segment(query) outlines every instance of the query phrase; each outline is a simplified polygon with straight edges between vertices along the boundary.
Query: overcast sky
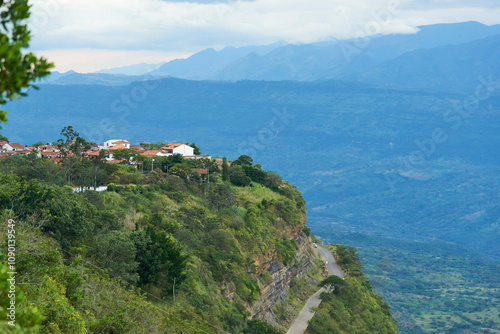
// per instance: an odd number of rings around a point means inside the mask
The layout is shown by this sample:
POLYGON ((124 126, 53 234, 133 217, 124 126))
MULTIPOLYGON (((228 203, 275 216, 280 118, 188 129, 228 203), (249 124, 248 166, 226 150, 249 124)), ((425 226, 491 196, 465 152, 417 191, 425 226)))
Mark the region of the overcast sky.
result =
POLYGON ((55 62, 57 71, 75 70, 81 72, 92 72, 100 69, 142 63, 157 63, 177 58, 183 58, 209 47, 220 49, 226 46, 264 45, 280 41, 295 43, 306 43, 381 33, 414 33, 418 25, 472 21, 478 21, 488 25, 500 24, 500 0, 326 0, 262 0, 244 1, 222 0, 171 1, 157 0, 37 0, 33 2, 31 25, 33 33, 31 49, 55 62))

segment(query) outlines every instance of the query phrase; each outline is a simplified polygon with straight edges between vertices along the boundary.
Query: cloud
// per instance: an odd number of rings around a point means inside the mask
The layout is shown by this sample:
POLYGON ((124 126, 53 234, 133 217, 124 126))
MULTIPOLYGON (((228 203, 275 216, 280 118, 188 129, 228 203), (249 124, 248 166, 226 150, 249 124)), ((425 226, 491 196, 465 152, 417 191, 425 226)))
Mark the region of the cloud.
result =
POLYGON ((475 20, 488 24, 500 23, 500 4, 492 0, 481 0, 473 3, 463 0, 323 0, 256 0, 252 1, 216 0, 167 1, 161 0, 38 0, 33 3, 31 25, 34 35, 31 46, 33 50, 94 49, 131 51, 138 50, 151 50, 155 52, 193 53, 209 47, 218 49, 228 45, 237 46, 269 44, 281 40, 294 43, 306 43, 336 39, 351 38, 361 34, 414 32, 416 26, 444 22, 455 22, 475 20))

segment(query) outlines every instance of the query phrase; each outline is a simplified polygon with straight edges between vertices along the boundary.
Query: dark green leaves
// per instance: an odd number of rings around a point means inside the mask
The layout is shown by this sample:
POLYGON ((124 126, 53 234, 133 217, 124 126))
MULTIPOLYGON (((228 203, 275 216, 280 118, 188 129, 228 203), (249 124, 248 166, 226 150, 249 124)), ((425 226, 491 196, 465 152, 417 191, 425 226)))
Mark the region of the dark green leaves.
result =
MULTIPOLYGON (((54 65, 43 58, 38 58, 32 53, 23 53, 23 50, 29 46, 30 36, 30 32, 24 21, 30 17, 28 0, 0 0, 0 23, 1 27, 0 32, 0 105, 7 103, 7 102, 20 96, 26 96, 25 89, 31 87, 38 88, 31 83, 50 74, 49 70, 54 65)), ((0 122, 7 122, 6 111, 0 109, 0 122)))

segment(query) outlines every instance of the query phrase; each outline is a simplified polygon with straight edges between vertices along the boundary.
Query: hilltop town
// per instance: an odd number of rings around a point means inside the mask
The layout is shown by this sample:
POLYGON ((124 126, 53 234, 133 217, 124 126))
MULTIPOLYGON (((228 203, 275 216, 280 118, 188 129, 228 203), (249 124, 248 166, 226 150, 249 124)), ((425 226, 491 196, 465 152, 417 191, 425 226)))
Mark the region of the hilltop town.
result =
MULTIPOLYGON (((205 155, 195 154, 195 148, 184 143, 174 143, 166 144, 158 149, 147 149, 139 145, 132 145, 129 141, 121 139, 110 139, 101 144, 90 144, 90 148, 82 153, 82 157, 89 159, 97 159, 100 155, 106 163, 114 164, 119 163, 137 164, 136 156, 142 156, 143 158, 166 157, 178 154, 182 155, 186 159, 203 159, 201 158, 211 159, 211 156, 205 155)), ((64 148, 62 146, 48 143, 33 146, 23 145, 19 143, 10 143, 6 141, 0 141, 0 158, 3 158, 14 155, 26 155, 31 153, 41 158, 50 159, 56 163, 60 163, 64 156, 63 152, 64 148)), ((153 147, 158 144, 147 144, 153 147)))

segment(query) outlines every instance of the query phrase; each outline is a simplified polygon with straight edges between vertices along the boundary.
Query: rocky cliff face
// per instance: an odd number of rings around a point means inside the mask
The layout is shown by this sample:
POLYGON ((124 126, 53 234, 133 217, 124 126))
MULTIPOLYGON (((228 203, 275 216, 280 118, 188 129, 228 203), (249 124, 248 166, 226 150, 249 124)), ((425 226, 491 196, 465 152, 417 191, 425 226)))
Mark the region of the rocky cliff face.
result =
MULTIPOLYGON (((287 327, 294 317, 288 317, 285 319, 280 319, 273 311, 273 307, 277 304, 285 300, 289 297, 289 290, 295 278, 306 278, 309 285, 317 285, 318 281, 309 275, 307 272, 315 266, 315 261, 318 257, 310 237, 306 236, 302 229, 305 224, 300 224, 297 228, 289 232, 288 239, 293 239, 298 243, 299 247, 297 251, 295 260, 286 266, 275 257, 268 262, 261 263, 258 269, 269 272, 271 278, 268 284, 261 287, 261 296, 251 309, 252 318, 263 320, 271 324, 287 327)), ((292 305, 287 305, 288 313, 295 314, 301 310, 293 310, 292 305)), ((316 267, 318 262, 316 260, 316 267)))

